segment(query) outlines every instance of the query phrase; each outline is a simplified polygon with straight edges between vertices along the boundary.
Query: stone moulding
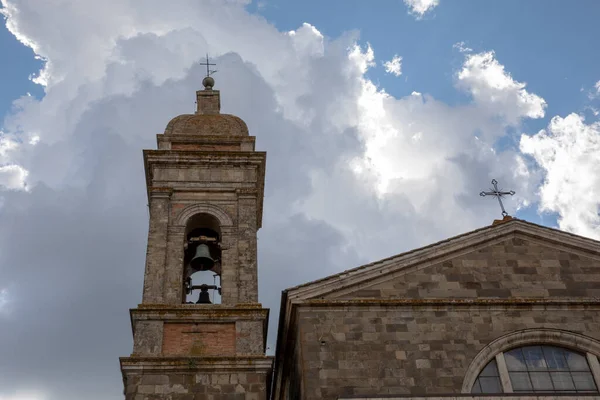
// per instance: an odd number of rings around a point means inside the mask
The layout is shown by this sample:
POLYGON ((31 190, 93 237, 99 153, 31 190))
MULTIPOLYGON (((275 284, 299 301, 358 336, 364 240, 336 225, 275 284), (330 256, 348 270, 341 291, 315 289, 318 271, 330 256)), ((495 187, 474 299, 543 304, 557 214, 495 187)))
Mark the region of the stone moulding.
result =
POLYGON ((550 307, 570 308, 575 306, 579 309, 586 308, 590 308, 594 309, 600 307, 600 299, 587 299, 583 298, 579 299, 535 298, 510 298, 506 299, 486 298, 467 298, 463 299, 459 298, 431 298, 427 299, 413 298, 389 299, 370 299, 350 299, 346 300, 324 299, 314 299, 302 301, 296 300, 291 300, 289 304, 294 306, 321 307, 334 308, 351 306, 355 307, 367 306, 384 307, 409 306, 416 307, 425 306, 449 308, 450 307, 467 307, 480 306, 488 308, 494 306, 498 306, 502 309, 521 307, 529 308, 536 307, 543 309, 550 307))
POLYGON ((221 227, 233 226, 233 221, 227 212, 214 204, 202 203, 196 203, 188 206, 181 210, 175 219, 174 225, 182 227, 185 227, 188 220, 194 215, 203 213, 211 215, 218 219, 221 227))
POLYGON ((171 135, 157 134, 157 144, 160 148, 160 144, 165 142, 170 143, 170 142, 187 143, 196 143, 200 144, 207 143, 230 144, 253 143, 256 141, 255 136, 229 136, 207 135, 200 136, 180 135, 171 135))
POLYGON ((268 318, 269 313, 269 309, 259 308, 254 309, 236 308, 214 308, 214 309, 191 305, 188 309, 182 308, 164 308, 156 309, 144 307, 145 308, 136 308, 130 310, 131 317, 137 320, 158 320, 165 321, 174 320, 199 321, 228 321, 233 319, 238 320, 252 320, 268 318))
MULTIPOLYGON (((150 200, 150 192, 155 185, 153 173, 154 167, 161 165, 173 167, 178 166, 182 168, 193 167, 205 167, 218 168, 224 166, 250 166, 257 169, 256 184, 257 212, 257 228, 262 227, 262 222, 266 157, 266 152, 254 151, 242 151, 238 152, 228 151, 202 151, 180 150, 144 150, 143 155, 148 198, 150 200)), ((178 191, 177 184, 171 182, 166 184, 174 191, 178 191)))
POLYGON ((507 334, 496 339, 484 347, 474 358, 467 369, 461 391, 464 393, 470 393, 472 386, 479 373, 487 363, 499 353, 517 347, 535 344, 541 344, 554 345, 569 348, 576 351, 592 353, 597 356, 600 355, 600 342, 590 337, 577 333, 565 330, 551 329, 526 329, 507 334))
POLYGON ((169 372, 182 371, 189 372, 190 370, 201 371, 223 372, 236 371, 263 371, 266 373, 270 372, 273 362, 273 357, 269 356, 216 357, 198 357, 191 356, 187 357, 121 357, 120 360, 121 367, 123 372, 141 373, 165 371, 169 372))
POLYGON ((263 331, 266 337, 268 327, 269 313, 269 309, 262 308, 260 304, 250 307, 230 308, 212 307, 189 305, 183 305, 175 307, 171 306, 162 307, 153 305, 141 304, 138 308, 130 309, 130 317, 133 335, 135 335, 135 321, 162 321, 167 322, 190 323, 208 322, 215 323, 223 323, 241 321, 263 321, 263 331))

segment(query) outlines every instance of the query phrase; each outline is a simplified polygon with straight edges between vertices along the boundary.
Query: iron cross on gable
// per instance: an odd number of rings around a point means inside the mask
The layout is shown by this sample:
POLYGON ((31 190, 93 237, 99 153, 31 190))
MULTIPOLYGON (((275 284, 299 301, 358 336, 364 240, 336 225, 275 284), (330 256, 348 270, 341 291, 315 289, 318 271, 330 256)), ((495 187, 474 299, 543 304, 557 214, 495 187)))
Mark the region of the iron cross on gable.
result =
POLYGON ((214 70, 210 70, 210 66, 216 66, 216 64, 212 63, 209 62, 209 57, 207 53, 206 58, 206 62, 204 63, 200 63, 200 65, 206 65, 206 76, 208 77, 212 74, 216 73, 218 71, 214 70))
POLYGON ((500 206, 502 211, 502 216, 507 216, 508 214, 505 210, 501 198, 506 195, 513 195, 516 193, 512 190, 508 191, 502 191, 500 188, 499 190, 497 185, 498 183, 494 178, 491 182, 493 186, 493 190, 491 187, 489 192, 484 191, 480 192, 480 196, 484 197, 489 195, 497 197, 500 206))

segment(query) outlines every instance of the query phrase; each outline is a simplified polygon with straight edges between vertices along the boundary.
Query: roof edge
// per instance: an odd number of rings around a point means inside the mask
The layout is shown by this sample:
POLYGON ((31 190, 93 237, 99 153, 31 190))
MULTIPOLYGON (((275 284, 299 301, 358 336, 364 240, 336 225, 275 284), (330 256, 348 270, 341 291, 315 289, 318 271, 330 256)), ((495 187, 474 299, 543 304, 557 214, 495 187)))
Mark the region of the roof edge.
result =
MULTIPOLYGON (((419 258, 430 252, 432 258, 438 258, 457 251, 463 248, 462 244, 478 239, 479 244, 517 232, 537 236, 542 236, 549 241, 553 239, 561 244, 586 250, 600 255, 600 241, 552 228, 513 218, 512 220, 484 227, 439 241, 431 244, 360 266, 332 275, 300 285, 286 289, 287 297, 291 299, 308 299, 318 289, 335 283, 335 288, 339 289, 339 283, 346 278, 352 277, 354 281, 361 275, 367 274, 370 270, 375 269, 379 270, 401 262, 409 264, 425 260, 419 258)), ((323 294, 328 293, 326 290, 323 294)))

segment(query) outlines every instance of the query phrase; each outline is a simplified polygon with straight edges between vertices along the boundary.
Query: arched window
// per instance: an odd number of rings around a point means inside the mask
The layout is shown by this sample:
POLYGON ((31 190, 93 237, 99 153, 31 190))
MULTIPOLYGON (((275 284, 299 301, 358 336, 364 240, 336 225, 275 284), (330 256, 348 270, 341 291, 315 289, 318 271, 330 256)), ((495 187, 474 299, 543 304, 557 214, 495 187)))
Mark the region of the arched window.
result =
POLYGON ((588 359, 592 357, 597 365, 597 360, 594 355, 581 353, 566 348, 548 345, 529 345, 511 349, 499 354, 487 364, 479 374, 472 387, 471 393, 505 393, 509 392, 520 393, 526 392, 531 393, 547 392, 554 393, 598 393, 598 386, 600 382, 595 381, 588 359))

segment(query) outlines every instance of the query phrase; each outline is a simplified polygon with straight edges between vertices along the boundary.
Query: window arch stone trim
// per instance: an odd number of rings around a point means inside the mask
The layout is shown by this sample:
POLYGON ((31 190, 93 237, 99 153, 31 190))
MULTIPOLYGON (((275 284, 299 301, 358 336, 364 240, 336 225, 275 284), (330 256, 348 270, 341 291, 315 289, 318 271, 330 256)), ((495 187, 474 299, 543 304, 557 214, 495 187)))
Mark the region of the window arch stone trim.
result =
POLYGON ((181 226, 185 227, 188 220, 193 216, 197 214, 202 214, 202 213, 211 215, 218 219, 220 224, 222 227, 229 226, 233 226, 233 221, 229 214, 219 207, 212 204, 203 203, 199 204, 193 204, 186 207, 179 213, 175 219, 174 224, 176 226, 181 226))
POLYGON ((467 372, 463 381, 461 393, 470 393, 473 385, 476 379, 483 368, 490 361, 499 353, 517 347, 537 344, 554 345, 574 350, 574 351, 591 353, 597 356, 600 354, 600 341, 581 334, 564 330, 554 329, 527 329, 510 333, 494 340, 482 349, 474 358, 467 369, 467 372))

